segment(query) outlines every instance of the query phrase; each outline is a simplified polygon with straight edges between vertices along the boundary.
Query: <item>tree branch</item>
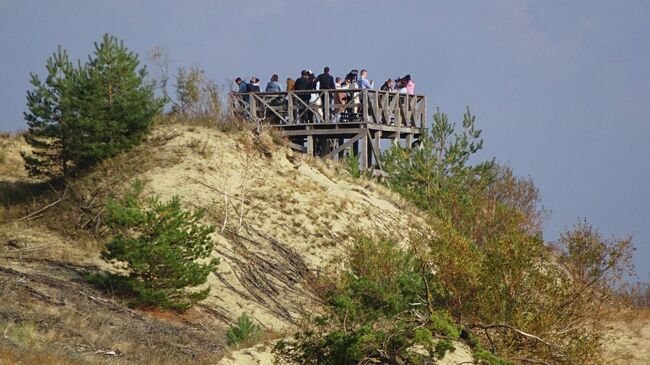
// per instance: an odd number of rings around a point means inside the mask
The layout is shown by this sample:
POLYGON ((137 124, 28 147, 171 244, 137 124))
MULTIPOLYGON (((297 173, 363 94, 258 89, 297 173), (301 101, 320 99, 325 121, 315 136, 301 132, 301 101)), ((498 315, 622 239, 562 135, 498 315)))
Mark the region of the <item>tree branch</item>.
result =
POLYGON ((469 325, 470 328, 479 328, 485 330, 497 328, 503 328, 508 329, 517 333, 525 337, 535 340, 544 344, 551 348, 558 349, 560 347, 550 342, 545 340, 538 336, 528 333, 509 325, 505 324, 484 324, 478 323, 469 325))

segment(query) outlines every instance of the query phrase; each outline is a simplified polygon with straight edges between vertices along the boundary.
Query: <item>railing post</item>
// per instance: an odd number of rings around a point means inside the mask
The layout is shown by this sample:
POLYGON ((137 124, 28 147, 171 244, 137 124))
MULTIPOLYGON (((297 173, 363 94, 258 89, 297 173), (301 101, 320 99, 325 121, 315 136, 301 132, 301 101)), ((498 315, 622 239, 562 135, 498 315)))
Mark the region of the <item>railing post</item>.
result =
POLYGON ((395 96, 396 102, 392 107, 394 118, 394 125, 395 123, 397 129, 394 133, 393 140, 393 144, 399 146, 401 145, 401 115, 399 107, 399 96, 395 96), (397 105, 397 108, 393 107, 397 105))
POLYGON ((368 147, 369 142, 368 139, 368 133, 366 132, 362 138, 360 140, 360 150, 361 148, 360 154, 361 170, 366 170, 368 167, 368 158, 369 160, 368 147))
POLYGON ((398 93, 395 97, 396 102, 394 110, 395 115, 395 121, 398 126, 402 126, 402 108, 401 97, 398 93))
POLYGON ((289 124, 294 124, 295 122, 295 118, 293 104, 293 94, 290 90, 287 93, 287 108, 289 124))
MULTIPOLYGON (((314 156, 314 137, 313 135, 309 135, 306 137, 307 143, 307 154, 311 156, 314 156)), ((310 126, 306 126, 307 131, 308 130, 312 130, 310 126)))
POLYGON ((362 115, 363 121, 364 123, 368 122, 368 89, 363 89, 362 92, 362 115))
POLYGON ((374 133, 375 144, 374 144, 373 148, 375 155, 375 164, 378 168, 380 165, 379 156, 381 156, 381 143, 382 131, 377 129, 374 133), (375 147, 377 147, 377 150, 375 150, 375 147))
POLYGON ((382 111, 381 116, 387 125, 390 121, 390 102, 389 104, 390 98, 390 91, 385 91, 384 93, 384 97, 382 101, 382 111))
POLYGON ((422 111, 421 118, 420 122, 421 122, 419 128, 426 127, 427 110, 426 97, 427 96, 423 96, 422 99, 422 111))
POLYGON ((324 109, 323 113, 325 122, 328 123, 330 122, 330 94, 328 91, 324 92, 324 101, 323 105, 324 109))
POLYGON ((374 100, 373 111, 374 121, 375 123, 384 124, 381 120, 381 110, 379 100, 379 91, 375 91, 373 92, 374 96, 374 100))
POLYGON ((248 94, 249 96, 250 112, 252 117, 255 118, 257 118, 257 114, 256 99, 253 92, 251 92, 248 94))

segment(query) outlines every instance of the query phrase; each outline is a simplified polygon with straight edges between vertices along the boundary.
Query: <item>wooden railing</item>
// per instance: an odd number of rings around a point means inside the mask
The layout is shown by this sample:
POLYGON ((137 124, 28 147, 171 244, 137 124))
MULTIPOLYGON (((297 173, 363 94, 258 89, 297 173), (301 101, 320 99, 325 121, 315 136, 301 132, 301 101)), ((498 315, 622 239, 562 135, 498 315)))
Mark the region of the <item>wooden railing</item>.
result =
POLYGON ((316 90, 281 92, 231 93, 230 100, 233 112, 248 118, 278 126, 300 124, 325 123, 343 123, 347 122, 370 123, 418 128, 426 127, 426 97, 422 95, 409 95, 393 92, 364 89, 338 89, 334 90, 316 90))

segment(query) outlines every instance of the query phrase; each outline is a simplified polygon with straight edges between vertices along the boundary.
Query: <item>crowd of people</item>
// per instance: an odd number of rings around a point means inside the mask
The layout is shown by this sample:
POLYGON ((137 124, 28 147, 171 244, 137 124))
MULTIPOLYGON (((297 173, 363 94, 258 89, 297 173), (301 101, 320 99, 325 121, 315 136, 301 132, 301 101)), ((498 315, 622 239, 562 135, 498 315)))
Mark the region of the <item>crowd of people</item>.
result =
MULTIPOLYGON (((302 70, 299 79, 287 78, 284 90, 279 82, 279 77, 276 73, 272 75, 264 90, 266 92, 325 90, 350 90, 346 91, 327 93, 330 98, 330 115, 334 115, 335 122, 358 120, 362 117, 359 113, 359 107, 363 102, 356 90, 363 89, 374 89, 374 81, 368 78, 368 71, 364 69, 360 71, 353 69, 343 77, 332 77, 329 67, 325 67, 322 73, 317 76, 309 70, 302 70)), ((306 122, 313 122, 317 120, 323 120, 324 108, 316 108, 317 117, 312 109, 305 106, 310 105, 326 105, 325 93, 315 93, 301 92, 296 96, 303 102, 296 104, 296 109, 291 110, 295 120, 306 122)), ((408 95, 415 95, 415 83, 409 74, 405 76, 386 80, 380 88, 381 91, 388 91, 408 95)), ((257 77, 253 77, 246 81, 238 77, 234 80, 231 90, 232 94, 240 94, 241 99, 246 103, 250 103, 250 92, 261 92, 260 81, 257 77)), ((275 96, 271 95, 266 97, 271 106, 287 105, 287 97, 281 95, 275 96)))
MULTIPOLYGON (((300 77, 295 80, 287 77, 284 91, 279 82, 279 76, 276 74, 272 75, 264 90, 266 92, 273 92, 309 90, 352 89, 374 89, 374 84, 373 80, 369 80, 367 70, 363 69, 360 72, 355 69, 350 71, 344 78, 331 76, 330 67, 325 67, 323 71, 320 75, 316 76, 309 70, 302 70, 300 77)), ((403 94, 413 95, 415 92, 415 84, 410 75, 386 80, 379 90, 397 92, 403 94)), ((261 92, 260 81, 256 76, 247 81, 238 76, 234 81, 231 91, 235 93, 240 93, 261 92)), ((306 94, 305 98, 309 99, 309 94, 306 94)), ((342 100, 335 100, 338 102, 344 101, 342 100)))

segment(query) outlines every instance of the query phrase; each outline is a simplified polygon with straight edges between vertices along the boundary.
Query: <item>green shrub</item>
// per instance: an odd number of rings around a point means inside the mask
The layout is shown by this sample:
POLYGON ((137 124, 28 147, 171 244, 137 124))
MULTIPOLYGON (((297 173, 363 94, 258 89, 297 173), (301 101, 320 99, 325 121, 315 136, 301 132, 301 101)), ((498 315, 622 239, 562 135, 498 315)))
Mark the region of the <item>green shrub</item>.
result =
POLYGON ((348 251, 345 270, 322 280, 333 280, 335 284, 323 285, 335 289, 320 293, 324 301, 329 304, 327 315, 313 318, 308 326, 294 336, 292 340, 283 340, 276 345, 274 352, 285 362, 303 364, 354 364, 364 361, 371 363, 418 363, 427 358, 441 358, 449 351, 453 351, 454 347, 449 338, 459 338, 461 330, 452 317, 439 306, 441 295, 437 290, 435 276, 413 252, 404 251, 391 240, 360 237, 348 251), (428 357, 411 350, 417 344, 428 350, 428 357))
POLYGON ((261 335, 263 330, 251 320, 249 316, 245 312, 238 318, 236 326, 230 326, 227 332, 227 341, 228 345, 238 345, 248 340, 252 339, 261 335))
POLYGON ((143 202, 139 195, 142 190, 142 184, 135 184, 133 190, 129 192, 119 201, 111 201, 106 204, 105 222, 117 233, 107 244, 101 256, 105 260, 119 265, 127 274, 113 274, 96 278, 120 293, 135 297, 130 302, 138 306, 152 306, 183 311, 198 301, 206 298, 209 293, 209 288, 201 290, 187 289, 205 283, 210 272, 215 271, 219 260, 211 257, 213 242, 209 235, 214 231, 214 226, 205 226, 199 223, 204 213, 201 209, 193 212, 182 209, 179 197, 174 197, 166 202, 161 202, 156 196, 143 202))

